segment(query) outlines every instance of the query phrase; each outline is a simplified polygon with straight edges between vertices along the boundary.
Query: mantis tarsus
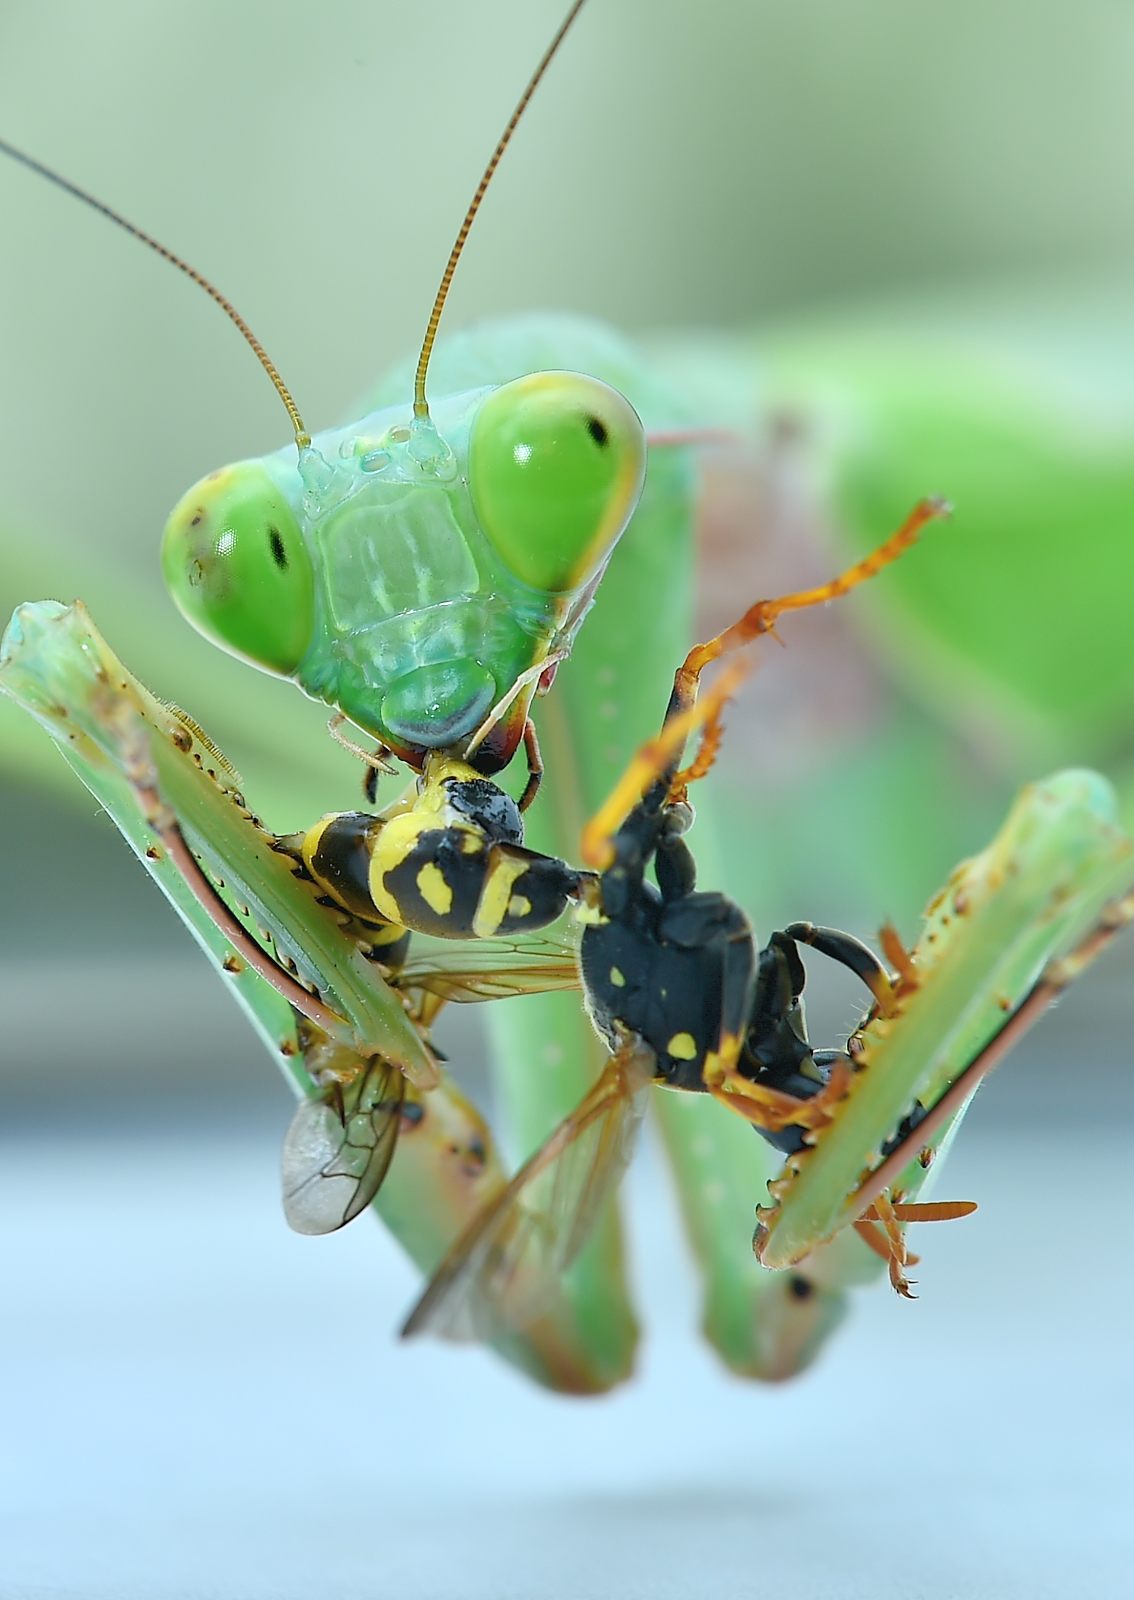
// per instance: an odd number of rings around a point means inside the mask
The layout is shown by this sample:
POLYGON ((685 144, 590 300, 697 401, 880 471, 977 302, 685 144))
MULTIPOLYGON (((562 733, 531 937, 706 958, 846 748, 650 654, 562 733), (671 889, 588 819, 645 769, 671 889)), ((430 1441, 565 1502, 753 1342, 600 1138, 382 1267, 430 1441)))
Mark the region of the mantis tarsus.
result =
MULTIPOLYGON (((447 376, 464 362, 477 367, 475 383, 507 382, 527 370, 569 365, 586 371, 628 393, 650 430, 668 440, 654 455, 642 509, 604 579, 597 610, 563 679, 546 705, 545 744, 559 748, 543 815, 533 813, 530 842, 555 854, 573 857, 583 816, 551 818, 556 807, 588 811, 595 806, 629 753, 655 720, 658 689, 671 670, 675 641, 688 637, 689 537, 694 467, 692 439, 698 418, 685 416, 681 399, 653 380, 634 355, 608 336, 560 322, 522 327, 490 353, 487 371, 482 348, 455 344, 433 373, 439 387, 465 389, 471 380, 447 376), (594 737, 596 707, 615 704, 616 747, 594 737), (572 726, 580 772, 577 794, 568 795, 563 745, 572 726)), ((539 1344, 540 1330, 501 1334, 501 1343, 524 1347, 519 1358, 551 1381, 571 1387, 601 1386, 624 1371, 633 1337, 631 1317, 622 1298, 616 1248, 609 1231, 583 1259, 555 1315, 544 1319, 550 1356, 539 1344)), ((524 1031, 515 1051, 513 1093, 528 1144, 534 1129, 543 1133, 560 1109, 532 1067, 539 1054, 526 1041, 553 1041, 579 1064, 596 1052, 576 1000, 568 995, 548 1005, 529 1000, 521 1023, 507 1018, 508 1031, 524 1031)), ((732 1364, 758 1370, 763 1360, 757 1322, 772 1326, 794 1299, 789 1280, 753 1276, 735 1294, 736 1305, 712 1331, 732 1364)), ((803 1314, 805 1333, 794 1327, 764 1364, 780 1373, 788 1361, 802 1362, 813 1351, 815 1338, 834 1317, 839 1288, 827 1285, 803 1314)), ((125 728, 111 738, 111 788, 116 768, 137 761, 137 730, 125 728)), ((301 965, 307 950, 309 910, 294 902, 290 929, 301 965)), ((1096 840, 1087 826, 1083 835, 1098 847, 1097 871, 1109 873, 1112 839, 1103 820, 1096 840)), ((384 1022, 403 1033, 403 1049, 412 1068, 417 1036, 390 1010, 384 1022)), ((1049 886, 1041 882, 1043 868, 1037 868, 1037 899, 1007 918, 1038 917, 1049 886)), ((1074 901, 1090 902, 1096 887, 1086 870, 1066 891, 1074 901)), ((688 1159, 693 1140, 674 1126, 668 1135, 678 1148, 678 1168, 688 1159)), ((243 887, 254 900, 266 863, 259 861, 243 887)), ((703 1229, 693 1185, 687 1190, 695 1236, 703 1229)), ((423 1261, 437 1253, 437 1239, 409 1248, 423 1261)), ((709 1294, 719 1305, 734 1295, 733 1287, 716 1283, 709 1294)), ((983 967, 966 973, 975 994, 988 981, 983 967)), ((276 913, 276 939, 288 940, 288 916, 276 913)), ((737 1156, 751 1188, 751 1148, 737 1156)), ((396 399, 404 403, 407 387, 403 378, 391 380, 396 399)), ((372 1027, 361 995, 358 1030, 372 1027)), ((106 730, 106 708, 94 705, 95 724, 106 730)), ((31 649, 50 667, 51 645, 31 649)), ((972 947, 987 964, 988 952, 974 935, 972 947)), ((476 1176, 492 1169, 487 1152, 476 1176)), ((347 954, 346 984, 356 959, 347 954)), ((289 1040, 288 1060, 298 1052, 295 1040, 289 1040)), ((339 1047, 349 1050, 357 1040, 343 1038, 339 1047)), ((387 1050, 397 1060, 399 1046, 387 1043, 387 1050)), ((165 794, 160 772, 154 794, 165 794)), ((284 1049, 277 1031, 273 1048, 284 1049)))

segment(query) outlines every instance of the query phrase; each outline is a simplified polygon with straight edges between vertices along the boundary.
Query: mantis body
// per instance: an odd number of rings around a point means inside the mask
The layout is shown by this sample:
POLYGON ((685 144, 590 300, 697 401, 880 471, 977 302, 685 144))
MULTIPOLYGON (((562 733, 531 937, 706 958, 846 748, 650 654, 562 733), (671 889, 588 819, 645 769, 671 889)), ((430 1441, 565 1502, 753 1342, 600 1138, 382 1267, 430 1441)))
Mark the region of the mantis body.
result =
MULTIPOLYGON (((400 998, 372 985, 356 951, 268 859, 222 775, 217 799, 193 725, 157 709, 76 619, 40 612, 26 615, 8 644, 8 683, 59 734, 58 706, 83 729, 72 756, 143 855, 171 838, 165 809, 239 905, 318 991, 322 1015, 245 968, 230 971, 235 948, 215 906, 190 902, 162 859, 163 884, 244 995, 272 1047, 288 1065, 334 1049, 368 1061, 376 1051, 418 1082, 430 1108, 417 1130, 464 1119, 457 1149, 472 1152, 455 1184, 440 1142, 414 1166, 412 1152, 426 1147, 408 1118, 400 1155, 375 1202, 426 1270, 500 1178, 485 1130, 447 1083, 434 1088, 435 1063, 400 998), (300 1020, 323 1031, 315 1046, 300 1020), (79 670, 92 659, 99 665, 92 680, 79 670), (191 776, 199 755, 206 781, 191 776)), ((598 805, 634 748, 656 725, 658 693, 691 631, 692 520, 699 418, 631 350, 606 332, 555 320, 518 324, 487 346, 475 339, 449 346, 432 369, 436 391, 468 396, 551 369, 571 368, 627 397, 656 441, 637 511, 621 543, 602 520, 581 541, 594 560, 578 581, 545 586, 568 599, 526 633, 539 647, 504 660, 505 679, 461 689, 458 726, 421 708, 439 697, 433 677, 420 703, 386 680, 374 715, 361 707, 357 685, 336 683, 326 697, 395 756, 417 765, 439 727, 446 745, 459 733, 469 756, 487 748, 490 770, 505 764, 520 743, 531 693, 570 637, 600 574, 594 613, 546 702, 541 729, 551 771, 545 797, 529 819, 528 844, 572 861, 584 820, 598 805), (399 702, 392 716, 383 697, 392 691, 399 702)), ((683 1112, 665 1119, 693 1235, 707 1264, 707 1329, 731 1366, 778 1377, 806 1363, 841 1313, 844 1283, 863 1272, 866 1253, 815 1274, 819 1292, 802 1301, 787 1275, 763 1274, 722 1247, 722 1229, 704 1204, 703 1161, 710 1160, 714 1182, 753 1200, 754 1141, 713 1132, 706 1158, 703 1128, 683 1112)), ((308 514, 349 563, 349 538, 330 528, 343 508, 358 507, 359 494, 342 486, 342 473, 431 473, 478 500, 444 406, 422 453, 406 410, 411 388, 404 373, 391 378, 380 397, 401 405, 407 421, 356 425, 344 435, 321 441, 305 477, 303 441, 295 497, 276 479, 273 516, 255 526, 262 573, 292 580, 303 564, 284 517, 308 514)), ((615 1225, 607 1220, 562 1287, 560 1303, 528 1325, 501 1328, 495 1336, 502 1350, 544 1380, 568 1388, 605 1387, 628 1369, 634 1338, 615 1225)), ((603 1055, 574 994, 493 1008, 510 1039, 505 1075, 521 1144, 528 1148, 550 1130, 603 1055), (554 1074, 532 1070, 551 1042, 565 1062, 554 1074)), ((1085 865, 1061 891, 1081 918, 1094 916, 1125 852, 1094 795, 1080 813, 1085 865)), ((209 581, 193 534, 212 514, 193 490, 175 515, 171 544, 185 608, 191 610, 209 581)), ((240 619, 226 642, 279 671, 300 675, 310 651, 240 619)), ((970 937, 969 1006, 989 1032, 1004 993, 989 977, 990 947, 970 937)), ((1083 931, 1074 918, 1053 923, 1022 962, 1011 1004, 1022 1001, 1045 960, 1083 931)), ((1047 858, 1023 871, 1033 896, 1007 913, 1005 933, 1028 934, 1052 894, 1047 858)), ((310 580, 298 609, 322 629, 343 590, 310 580)), ((433 603, 445 603, 452 546, 440 543, 433 603)), ((841 1148, 860 1168, 871 1145, 861 1130, 841 1148)), ((239 552, 245 530, 228 507, 219 515, 239 552)), ((637 474, 619 469, 624 509, 633 502, 637 474)), ((385 620, 401 626, 411 611, 394 596, 385 620)), ((447 656, 413 662, 413 674, 451 664, 447 656)), ((319 1087, 311 1073, 292 1072, 303 1093, 319 1087)), ((432 578, 428 546, 410 558, 432 578)), ((934 1054, 924 1042, 914 1064, 924 1071, 934 1054)), ((980 1029, 975 1021, 964 1045, 976 1054, 980 1029)), ((198 621, 216 622, 212 602, 198 609, 198 621)), ((1050 825, 1057 840, 1068 823, 1062 812, 1050 825)), ((304 683, 323 695, 326 672, 304 683)), ((949 1070, 955 1077, 965 1063, 954 1053, 949 1070)))

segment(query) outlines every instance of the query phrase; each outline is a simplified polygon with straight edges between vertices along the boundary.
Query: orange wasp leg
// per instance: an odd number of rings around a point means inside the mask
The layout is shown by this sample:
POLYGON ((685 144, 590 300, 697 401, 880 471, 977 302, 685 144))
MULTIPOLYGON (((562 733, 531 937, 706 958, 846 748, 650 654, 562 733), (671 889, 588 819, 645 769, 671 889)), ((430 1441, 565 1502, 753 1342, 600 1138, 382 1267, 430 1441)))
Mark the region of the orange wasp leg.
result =
POLYGON ((826 1086, 807 1099, 754 1083, 728 1067, 722 1068, 707 1061, 705 1071, 706 1086, 713 1097, 752 1124, 769 1132, 778 1132, 789 1125, 816 1130, 832 1120, 850 1085, 852 1070, 849 1061, 835 1061, 826 1086))

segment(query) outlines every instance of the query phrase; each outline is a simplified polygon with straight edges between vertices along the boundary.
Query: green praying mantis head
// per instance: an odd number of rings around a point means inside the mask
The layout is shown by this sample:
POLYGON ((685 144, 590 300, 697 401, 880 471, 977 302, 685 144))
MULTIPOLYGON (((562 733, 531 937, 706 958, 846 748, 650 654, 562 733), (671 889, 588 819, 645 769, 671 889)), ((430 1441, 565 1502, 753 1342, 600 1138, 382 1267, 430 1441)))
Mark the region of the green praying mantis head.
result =
POLYGON ((459 229, 431 309, 414 379, 412 405, 310 438, 296 403, 265 350, 234 306, 194 267, 99 199, 2 140, 0 150, 112 221, 190 278, 224 310, 259 359, 290 417, 297 453, 244 461, 210 474, 184 496, 167 522, 161 551, 165 579, 180 610, 206 637, 245 661, 295 682, 418 769, 430 750, 450 750, 489 773, 506 766, 522 738, 532 697, 549 684, 585 613, 614 545, 632 516, 645 478, 643 426, 628 401, 601 381, 570 372, 543 372, 440 402, 432 415, 426 396, 426 376, 445 300, 473 220, 522 114, 584 4, 575 0, 528 82, 491 156, 459 229))
POLYGON ((167 522, 161 551, 165 579, 180 610, 211 642, 267 671, 293 680, 417 767, 430 749, 461 748, 485 772, 505 766, 518 746, 532 697, 568 650, 615 544, 634 511, 645 479, 645 436, 630 402, 600 380, 569 372, 544 372, 436 402, 430 417, 409 421, 397 407, 323 434, 294 452, 238 463, 207 476, 183 497, 167 522))

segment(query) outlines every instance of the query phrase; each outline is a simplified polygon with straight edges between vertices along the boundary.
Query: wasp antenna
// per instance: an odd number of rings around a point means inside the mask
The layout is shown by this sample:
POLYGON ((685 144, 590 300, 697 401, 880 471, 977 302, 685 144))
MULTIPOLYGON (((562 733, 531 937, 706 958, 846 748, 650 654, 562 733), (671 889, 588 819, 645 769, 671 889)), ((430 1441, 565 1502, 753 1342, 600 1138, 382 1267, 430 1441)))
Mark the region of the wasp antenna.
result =
POLYGON ((464 217, 447 261, 430 314, 415 373, 413 410, 416 418, 424 421, 429 415, 425 386, 427 371, 442 313, 456 268, 473 223, 499 163, 531 99, 586 0, 575 0, 528 82, 486 166, 464 217))
POLYGON ((310 438, 300 412, 274 364, 248 324, 231 303, 199 270, 107 204, 54 170, 0 138, 0 152, 83 203, 142 243, 184 274, 213 300, 236 326, 264 369, 286 409, 294 431, 297 448, 303 451, 310 443, 310 438))

